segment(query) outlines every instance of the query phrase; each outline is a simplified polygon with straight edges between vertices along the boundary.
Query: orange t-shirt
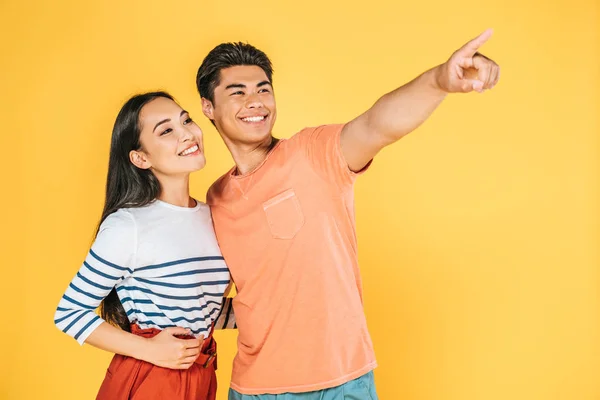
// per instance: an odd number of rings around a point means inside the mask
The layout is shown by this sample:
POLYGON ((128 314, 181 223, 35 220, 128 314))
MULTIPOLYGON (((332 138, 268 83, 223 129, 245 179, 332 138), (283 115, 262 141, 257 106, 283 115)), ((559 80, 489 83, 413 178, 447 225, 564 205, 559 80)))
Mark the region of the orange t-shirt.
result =
POLYGON ((234 360, 231 387, 242 394, 277 394, 287 392, 308 392, 337 386, 365 374, 377 366, 363 308, 361 279, 359 271, 355 228, 353 184, 357 175, 349 169, 341 153, 340 136, 342 125, 327 125, 303 130, 288 139, 280 140, 259 167, 244 175, 234 175, 235 167, 214 183, 208 192, 207 202, 211 207, 218 242, 237 288, 233 306, 239 330, 237 355, 234 360))

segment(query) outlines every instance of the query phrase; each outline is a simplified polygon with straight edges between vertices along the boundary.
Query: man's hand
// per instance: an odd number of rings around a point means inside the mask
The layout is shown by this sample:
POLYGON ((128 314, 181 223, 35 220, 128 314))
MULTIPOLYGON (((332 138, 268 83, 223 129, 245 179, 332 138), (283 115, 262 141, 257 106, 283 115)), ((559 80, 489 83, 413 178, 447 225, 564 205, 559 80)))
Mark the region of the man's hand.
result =
POLYGON ((453 93, 460 92, 465 93, 473 91, 482 92, 485 90, 493 88, 498 82, 500 75, 500 67, 492 60, 478 53, 479 48, 492 36, 492 30, 488 29, 476 38, 469 42, 452 54, 448 61, 441 65, 436 70, 435 82, 440 89, 447 93, 453 93))

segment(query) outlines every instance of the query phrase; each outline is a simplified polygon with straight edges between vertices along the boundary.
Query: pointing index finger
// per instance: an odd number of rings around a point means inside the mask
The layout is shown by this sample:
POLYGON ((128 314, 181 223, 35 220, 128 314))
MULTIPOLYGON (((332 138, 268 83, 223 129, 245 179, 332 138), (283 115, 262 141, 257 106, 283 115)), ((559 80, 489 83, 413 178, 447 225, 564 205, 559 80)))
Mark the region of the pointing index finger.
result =
POLYGON ((493 33, 493 29, 488 29, 477 37, 473 39, 464 45, 459 51, 460 54, 464 56, 470 57, 474 56, 482 45, 491 37, 493 33))

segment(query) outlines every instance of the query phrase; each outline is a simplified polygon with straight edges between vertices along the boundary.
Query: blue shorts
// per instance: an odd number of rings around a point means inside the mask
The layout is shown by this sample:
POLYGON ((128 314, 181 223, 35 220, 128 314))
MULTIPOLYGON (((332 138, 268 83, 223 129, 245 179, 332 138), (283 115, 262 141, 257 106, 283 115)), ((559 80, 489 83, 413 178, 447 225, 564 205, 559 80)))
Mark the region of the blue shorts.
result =
POLYGON ((302 393, 265 394, 259 395, 247 395, 241 394, 230 388, 228 400, 379 400, 375 388, 373 371, 372 371, 360 377, 339 386, 322 390, 302 393))

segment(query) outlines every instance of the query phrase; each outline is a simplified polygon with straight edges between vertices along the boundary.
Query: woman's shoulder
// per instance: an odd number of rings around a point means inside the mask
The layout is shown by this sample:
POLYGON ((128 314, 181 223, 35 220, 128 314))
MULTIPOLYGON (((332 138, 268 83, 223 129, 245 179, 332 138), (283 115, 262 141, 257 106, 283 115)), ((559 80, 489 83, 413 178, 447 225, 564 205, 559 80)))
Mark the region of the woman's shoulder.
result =
POLYGON ((99 232, 107 229, 114 230, 129 230, 135 228, 135 219, 130 209, 126 208, 121 208, 108 215, 102 222, 100 226, 99 232))

